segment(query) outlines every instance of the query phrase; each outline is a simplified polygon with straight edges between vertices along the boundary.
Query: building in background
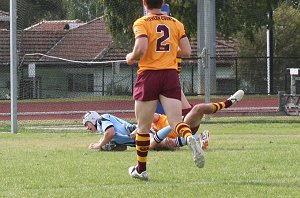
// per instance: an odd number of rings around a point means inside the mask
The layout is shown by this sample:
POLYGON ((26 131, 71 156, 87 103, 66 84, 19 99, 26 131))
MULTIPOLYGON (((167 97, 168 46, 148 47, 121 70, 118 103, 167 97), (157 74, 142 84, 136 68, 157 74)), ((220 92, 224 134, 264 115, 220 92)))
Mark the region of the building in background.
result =
MULTIPOLYGON (((114 43, 109 33, 107 32, 104 18, 100 17, 85 23, 75 20, 43 21, 25 29, 17 31, 17 45, 19 61, 18 70, 18 96, 20 99, 31 98, 47 98, 72 97, 114 95, 131 95, 136 75, 136 67, 128 66, 125 62, 121 63, 112 63, 98 64, 88 62, 98 62, 120 60, 124 60, 128 51, 114 43), (83 61, 86 63, 79 63, 76 61, 83 61)), ((6 99, 9 92, 9 31, 6 29, 0 29, 0 99, 6 99)), ((191 39, 192 49, 192 59, 184 61, 183 68, 181 74, 181 81, 184 91, 189 94, 196 94, 197 56, 197 43, 195 39, 191 39)), ((232 92, 236 88, 229 86, 234 84, 235 78, 235 74, 233 68, 234 62, 230 59, 217 59, 217 82, 220 91, 224 92, 224 84, 227 84, 225 92, 232 92)), ((217 56, 224 57, 235 57, 234 42, 230 40, 225 40, 218 38, 216 44, 217 56)), ((5 18, 3 15, 0 20, 5 18)))

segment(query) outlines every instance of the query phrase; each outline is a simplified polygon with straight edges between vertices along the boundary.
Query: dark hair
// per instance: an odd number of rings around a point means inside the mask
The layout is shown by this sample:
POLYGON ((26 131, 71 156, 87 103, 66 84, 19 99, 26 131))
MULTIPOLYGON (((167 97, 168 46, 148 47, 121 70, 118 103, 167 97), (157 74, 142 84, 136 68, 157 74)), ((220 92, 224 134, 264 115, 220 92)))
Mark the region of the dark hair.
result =
POLYGON ((163 0, 146 0, 146 2, 148 9, 154 9, 161 8, 163 3, 163 0))

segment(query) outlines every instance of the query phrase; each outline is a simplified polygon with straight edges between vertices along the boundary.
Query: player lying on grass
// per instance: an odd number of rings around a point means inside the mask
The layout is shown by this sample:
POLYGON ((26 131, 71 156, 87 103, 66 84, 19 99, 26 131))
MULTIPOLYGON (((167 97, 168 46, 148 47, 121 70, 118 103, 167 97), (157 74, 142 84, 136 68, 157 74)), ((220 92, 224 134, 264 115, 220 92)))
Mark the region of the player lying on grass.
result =
MULTIPOLYGON (((135 147, 135 135, 137 130, 137 126, 126 121, 113 115, 109 114, 104 114, 100 115, 94 111, 90 111, 84 115, 83 122, 86 127, 93 132, 98 132, 104 136, 98 141, 100 142, 90 144, 89 147, 91 149, 109 151, 119 151, 126 150, 127 146, 135 147)), ((150 149, 155 150, 162 150, 160 149, 169 150, 173 150, 181 146, 187 145, 182 137, 171 138, 166 138, 161 144, 154 144, 150 145, 150 149), (176 142, 182 143, 179 145, 173 144, 176 142)), ((208 134, 206 131, 201 134, 196 134, 194 135, 197 140, 201 141, 205 141, 204 145, 208 146, 208 134), (202 137, 206 137, 202 140, 202 137)), ((153 139, 155 132, 152 128, 151 132, 152 142, 154 142, 153 139)), ((159 128, 156 127, 157 132, 159 133, 159 128)), ((159 115, 157 113, 155 117, 159 115)), ((160 115, 162 117, 165 115, 160 115)))
MULTIPOLYGON (((99 131, 100 133, 104 133, 104 137, 97 143, 89 145, 91 149, 95 149, 110 150, 112 146, 117 150, 125 150, 127 145, 130 146, 134 146, 135 144, 134 136, 136 132, 136 126, 114 116, 107 114, 101 116, 95 112, 90 112, 84 115, 83 123, 92 131, 99 131), (103 132, 108 132, 107 134, 103 132)), ((201 142, 203 150, 208 148, 209 134, 206 130, 199 135, 195 134, 199 129, 201 120, 205 114, 212 114, 223 108, 228 108, 233 104, 241 100, 244 94, 243 90, 239 90, 225 101, 217 103, 207 103, 209 104, 201 103, 192 107, 188 114, 183 113, 185 122, 190 125, 195 138, 201 142)), ((166 149, 174 149, 186 145, 186 141, 182 138, 178 137, 177 133, 173 132, 168 123, 166 116, 161 114, 155 114, 153 119, 151 141, 150 148, 159 150, 166 149)))

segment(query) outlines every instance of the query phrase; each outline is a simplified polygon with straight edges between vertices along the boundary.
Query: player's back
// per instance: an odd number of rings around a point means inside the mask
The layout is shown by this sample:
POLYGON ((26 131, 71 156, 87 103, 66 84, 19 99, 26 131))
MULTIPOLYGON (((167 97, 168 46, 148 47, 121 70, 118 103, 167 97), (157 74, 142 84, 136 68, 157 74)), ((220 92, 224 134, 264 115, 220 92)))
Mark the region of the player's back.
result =
POLYGON ((135 144, 135 140, 131 138, 130 137, 130 133, 135 129, 134 126, 136 125, 133 125, 122 119, 110 114, 102 114, 101 117, 102 126, 105 128, 112 126, 114 127, 115 134, 112 140, 118 144, 136 145, 135 144))
POLYGON ((139 73, 144 70, 150 70, 173 69, 177 69, 176 57, 180 39, 185 36, 185 32, 183 24, 176 19, 172 17, 165 15, 149 15, 141 18, 136 21, 133 26, 135 38, 142 37, 148 37, 148 48, 146 53, 139 62, 139 73))
POLYGON ((114 127, 115 131, 115 133, 126 135, 128 135, 130 134, 130 130, 129 132, 126 127, 129 123, 126 121, 113 115, 109 114, 103 114, 102 116, 101 114, 101 119, 102 125, 112 125, 114 127))

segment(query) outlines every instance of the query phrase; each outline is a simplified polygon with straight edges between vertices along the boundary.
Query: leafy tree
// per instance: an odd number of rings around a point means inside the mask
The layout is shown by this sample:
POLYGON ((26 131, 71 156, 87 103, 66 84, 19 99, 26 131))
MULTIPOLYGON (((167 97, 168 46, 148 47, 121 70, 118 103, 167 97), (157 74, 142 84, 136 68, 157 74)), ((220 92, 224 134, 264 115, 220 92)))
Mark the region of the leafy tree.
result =
POLYGON ((135 20, 143 15, 143 11, 142 2, 141 0, 128 2, 129 1, 117 0, 113 1, 109 0, 100 0, 104 7, 104 15, 107 22, 108 28, 114 39, 118 44, 123 46, 123 47, 128 49, 128 48, 132 47, 133 41, 132 25, 135 20))
MULTIPOLYGON (((268 1, 252 0, 216 0, 216 11, 217 31, 219 35, 226 37, 234 36, 238 32, 242 31, 247 38, 251 40, 253 37, 252 30, 257 29, 271 22, 267 18, 267 13, 278 7, 278 0, 266 0, 268 1)), ((133 35, 131 29, 133 21, 143 14, 142 0, 128 2, 120 0, 113 1, 109 0, 99 0, 105 6, 105 17, 111 33, 115 40, 127 45, 132 45, 132 39, 133 35)), ((188 35, 195 36, 197 32, 197 0, 167 0, 166 2, 171 5, 171 15, 179 19, 185 24, 188 35)), ((289 2, 295 6, 299 6, 299 2, 296 0, 281 0, 289 2)))
POLYGON ((23 29, 34 24, 39 22, 42 20, 53 20, 64 19, 65 17, 65 11, 62 5, 63 5, 63 0, 19 0, 21 1, 17 1, 17 13, 18 19, 17 21, 18 29, 23 29))
POLYGON ((9 0, 1 0, 0 3, 0 11, 10 12, 9 11, 9 0))
POLYGON ((63 0, 66 12, 66 18, 69 19, 79 19, 83 21, 89 21, 95 18, 103 15, 103 4, 101 4, 99 0, 63 0))
MULTIPOLYGON (((79 19, 83 21, 88 21, 97 17, 103 15, 103 7, 99 0, 17 0, 17 13, 18 19, 17 21, 18 29, 23 29, 30 26, 43 20, 51 20, 74 19, 79 19)), ((10 0, 0 0, 0 10, 9 12, 9 6, 10 0)))
MULTIPOLYGON (((274 50, 275 58, 273 62, 274 82, 274 90, 284 90, 284 78, 286 68, 291 67, 299 67, 300 58, 300 10, 288 2, 284 3, 274 11, 274 50)), ((240 76, 244 87, 245 87, 251 92, 257 92, 266 91, 266 77, 267 73, 265 57, 267 57, 266 50, 266 26, 265 26, 251 32, 254 36, 252 41, 245 39, 244 35, 241 31, 237 36, 238 42, 238 55, 244 57, 263 57, 261 58, 253 58, 241 59, 239 71, 241 71, 240 76)))
MULTIPOLYGON (((50 20, 53 19, 61 19, 65 17, 65 11, 62 6, 63 0, 18 0, 17 3, 17 25, 18 29, 23 29, 36 23, 39 22, 44 19, 50 20)), ((0 3, 0 10, 8 12, 10 11, 10 1, 8 0, 1 0, 0 3)))

